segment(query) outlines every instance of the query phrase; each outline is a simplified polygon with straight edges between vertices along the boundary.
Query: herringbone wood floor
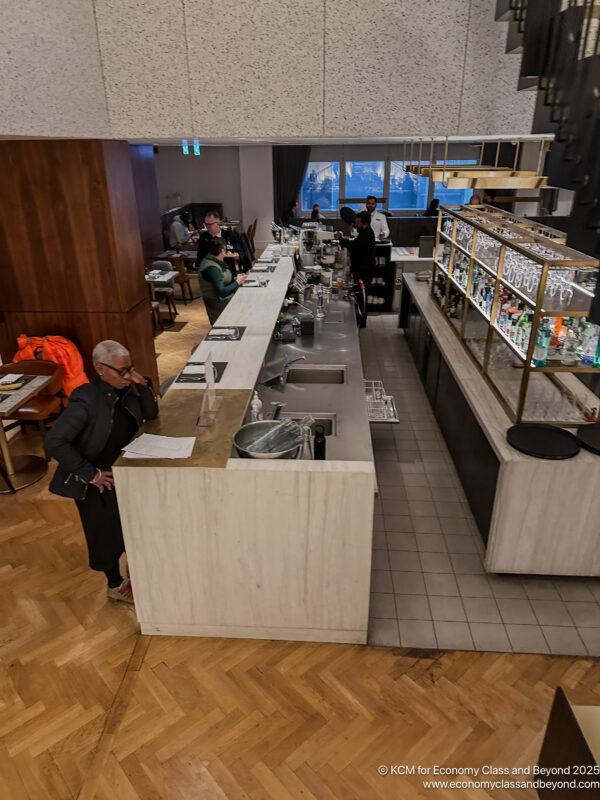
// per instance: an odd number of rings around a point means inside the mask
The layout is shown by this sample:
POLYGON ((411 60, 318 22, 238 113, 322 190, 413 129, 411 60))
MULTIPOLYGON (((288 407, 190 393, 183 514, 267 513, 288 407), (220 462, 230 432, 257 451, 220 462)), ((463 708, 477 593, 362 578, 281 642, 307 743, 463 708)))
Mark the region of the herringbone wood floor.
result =
MULTIPOLYGON (((596 659, 454 652, 434 653, 383 648, 260 641, 140 637, 133 610, 105 600, 103 577, 87 569, 83 537, 73 503, 48 494, 47 480, 12 497, 0 495, 0 798, 10 800, 114 800, 222 800, 361 800, 464 797, 472 800, 534 798, 534 792, 423 791, 418 777, 378 776, 378 764, 480 766, 485 763, 513 767, 536 762, 555 686, 562 683, 573 702, 600 704, 600 663, 596 659)), ((166 353, 169 333, 158 338, 156 348, 166 353)), ((30 452, 36 436, 29 434, 25 446, 30 452)))

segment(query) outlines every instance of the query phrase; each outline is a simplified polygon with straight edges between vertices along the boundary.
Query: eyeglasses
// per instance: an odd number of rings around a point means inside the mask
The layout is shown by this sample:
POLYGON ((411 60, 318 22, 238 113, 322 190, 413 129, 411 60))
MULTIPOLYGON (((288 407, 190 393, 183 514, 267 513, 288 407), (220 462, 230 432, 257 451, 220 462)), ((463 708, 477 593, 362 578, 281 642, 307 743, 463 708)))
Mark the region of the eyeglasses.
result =
POLYGON ((135 369, 134 365, 127 366, 122 368, 117 368, 109 364, 102 362, 97 362, 106 367, 107 367, 116 372, 122 377, 128 374, 131 374, 135 369))
POLYGON ((207 227, 214 225, 220 225, 220 220, 206 221, 205 219, 205 227, 209 228, 207 227))

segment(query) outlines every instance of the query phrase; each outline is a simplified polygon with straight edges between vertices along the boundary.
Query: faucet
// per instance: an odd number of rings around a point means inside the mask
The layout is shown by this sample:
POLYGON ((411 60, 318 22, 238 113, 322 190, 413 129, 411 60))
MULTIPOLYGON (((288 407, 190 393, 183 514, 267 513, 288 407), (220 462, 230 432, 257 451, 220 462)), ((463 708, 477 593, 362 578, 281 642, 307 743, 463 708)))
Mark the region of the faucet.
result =
POLYGON ((306 356, 302 355, 289 360, 287 354, 285 354, 282 372, 280 378, 280 383, 284 384, 286 381, 290 365, 297 362, 297 361, 306 360, 306 356))

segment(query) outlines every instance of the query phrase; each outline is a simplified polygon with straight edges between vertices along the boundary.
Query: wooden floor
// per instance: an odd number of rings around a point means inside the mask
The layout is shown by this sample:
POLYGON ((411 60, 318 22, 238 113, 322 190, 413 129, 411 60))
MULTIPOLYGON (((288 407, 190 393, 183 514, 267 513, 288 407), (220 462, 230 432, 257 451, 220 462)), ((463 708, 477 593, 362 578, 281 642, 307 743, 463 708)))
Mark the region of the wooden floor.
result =
MULTIPOLYGON (((73 502, 49 495, 46 481, 12 496, 0 497, 0 798, 38 800, 70 798, 113 800, 267 799, 342 800, 389 798, 535 798, 534 791, 424 790, 418 776, 378 775, 378 765, 524 766, 536 762, 554 690, 560 683, 574 702, 600 704, 600 663, 594 659, 480 653, 408 651, 399 649, 244 640, 141 637, 132 608, 105 600, 104 577, 87 569, 83 537, 73 502)), ((188 307, 192 336, 206 324, 200 302, 188 307)), ((174 332, 157 337, 157 351, 166 354, 169 343, 185 352, 174 332)), ((40 444, 31 433, 13 446, 30 451, 40 444)), ((176 359, 164 359, 161 380, 173 373, 176 359)))

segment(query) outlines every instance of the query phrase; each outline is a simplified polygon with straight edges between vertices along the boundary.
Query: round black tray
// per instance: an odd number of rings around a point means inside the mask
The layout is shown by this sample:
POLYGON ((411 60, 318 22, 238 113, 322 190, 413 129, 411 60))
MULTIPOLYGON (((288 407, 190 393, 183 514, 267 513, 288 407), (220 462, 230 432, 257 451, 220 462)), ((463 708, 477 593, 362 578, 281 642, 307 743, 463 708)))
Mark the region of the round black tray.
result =
POLYGON ((600 424, 594 424, 580 427, 577 432, 577 438, 582 447, 596 454, 600 455, 600 424))
POLYGON ((520 423, 510 428, 507 432, 507 440, 510 445, 521 452, 534 457, 553 460, 561 460, 573 457, 579 452, 580 446, 575 436, 561 428, 543 423, 520 423))

